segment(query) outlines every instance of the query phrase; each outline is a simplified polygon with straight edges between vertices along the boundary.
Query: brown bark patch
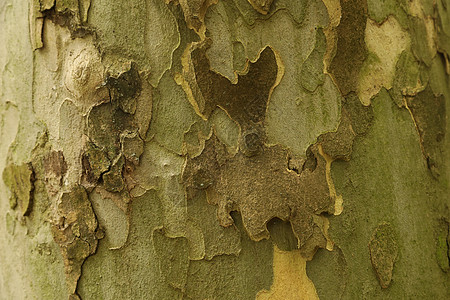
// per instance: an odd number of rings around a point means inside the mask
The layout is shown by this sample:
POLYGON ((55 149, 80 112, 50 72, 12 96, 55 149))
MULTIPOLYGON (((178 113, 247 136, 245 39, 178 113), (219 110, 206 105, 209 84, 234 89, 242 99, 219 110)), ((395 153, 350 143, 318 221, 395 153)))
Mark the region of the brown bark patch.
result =
POLYGON ((98 238, 102 236, 98 230, 98 223, 86 191, 82 186, 76 186, 69 192, 63 193, 57 207, 57 219, 52 226, 52 232, 55 242, 59 244, 64 261, 65 271, 69 294, 76 298, 77 282, 81 275, 81 268, 83 263, 87 257, 95 253, 98 242, 98 238))
POLYGON ((377 277, 382 288, 386 288, 389 286, 392 279, 392 273, 395 261, 397 257, 398 253, 398 247, 395 238, 393 229, 389 223, 383 223, 378 226, 375 230, 373 234, 369 243, 369 248, 372 265, 373 268, 376 273, 377 277))
POLYGON ((44 171, 45 175, 46 187, 49 194, 56 195, 63 184, 63 178, 67 171, 67 165, 65 161, 63 153, 60 151, 51 151, 44 156, 43 161, 44 171))
POLYGON ((278 68, 274 52, 270 47, 265 48, 261 53, 259 59, 255 62, 249 64, 247 74, 239 76, 238 84, 233 84, 225 77, 210 70, 210 66, 209 61, 206 56, 206 47, 200 47, 191 52, 191 56, 195 72, 196 83, 202 95, 205 100, 205 104, 200 109, 202 114, 208 118, 217 105, 223 108, 230 116, 234 120, 240 124, 243 129, 250 128, 257 123, 261 123, 265 120, 266 109, 269 98, 269 94, 276 81, 278 68))
POLYGON ((367 56, 367 51, 364 38, 367 18, 367 4, 366 0, 341 0, 341 8, 342 14, 340 22, 336 29, 338 38, 336 54, 330 65, 330 73, 332 73, 342 93, 346 95, 352 91, 356 91, 358 83, 359 72, 367 56))

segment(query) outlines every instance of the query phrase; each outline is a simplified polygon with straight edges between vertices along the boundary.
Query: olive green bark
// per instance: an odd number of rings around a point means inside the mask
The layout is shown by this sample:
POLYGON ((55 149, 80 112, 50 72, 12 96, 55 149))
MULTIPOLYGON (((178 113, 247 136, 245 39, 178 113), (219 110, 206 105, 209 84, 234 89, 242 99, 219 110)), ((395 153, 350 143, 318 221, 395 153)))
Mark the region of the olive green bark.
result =
POLYGON ((0 295, 1 299, 318 299, 449 299, 450 271, 449 183, 450 169, 449 115, 450 103, 450 2, 445 0, 300 0, 34 0, 3 2, 0 11, 0 91, 0 295))

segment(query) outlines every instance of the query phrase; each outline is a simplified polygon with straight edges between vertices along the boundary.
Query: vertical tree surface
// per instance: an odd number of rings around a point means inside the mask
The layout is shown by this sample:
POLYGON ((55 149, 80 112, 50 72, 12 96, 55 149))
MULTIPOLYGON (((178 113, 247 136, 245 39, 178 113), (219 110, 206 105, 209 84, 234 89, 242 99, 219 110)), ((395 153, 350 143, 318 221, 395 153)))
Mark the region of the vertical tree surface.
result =
POLYGON ((447 133, 450 123, 450 0, 200 0, 4 0, 0 2, 0 220, 0 299, 433 299, 450 299, 449 245, 450 139, 447 133))

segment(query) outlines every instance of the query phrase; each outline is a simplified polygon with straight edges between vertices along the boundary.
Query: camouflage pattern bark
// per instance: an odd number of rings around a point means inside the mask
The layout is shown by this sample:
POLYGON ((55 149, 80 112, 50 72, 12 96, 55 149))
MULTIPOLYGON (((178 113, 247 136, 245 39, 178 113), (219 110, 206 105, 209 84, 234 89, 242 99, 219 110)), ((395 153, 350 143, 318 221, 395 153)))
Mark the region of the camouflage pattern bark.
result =
POLYGON ((11 0, 0 3, 0 122, 0 299, 406 299, 449 299, 450 217, 449 213, 450 139, 448 135, 450 100, 450 1, 444 0, 190 0, 11 0))

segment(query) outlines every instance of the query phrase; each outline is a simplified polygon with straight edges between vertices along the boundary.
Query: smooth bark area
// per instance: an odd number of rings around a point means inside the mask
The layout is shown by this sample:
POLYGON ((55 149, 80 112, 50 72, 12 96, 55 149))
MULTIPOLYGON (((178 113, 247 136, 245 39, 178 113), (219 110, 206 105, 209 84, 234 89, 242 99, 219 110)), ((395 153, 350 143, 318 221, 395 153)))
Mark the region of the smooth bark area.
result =
POLYGON ((445 299, 450 298, 450 229, 449 224, 450 138, 447 132, 450 125, 450 0, 28 0, 7 0, 0 2, 0 182, 0 299, 445 299))

